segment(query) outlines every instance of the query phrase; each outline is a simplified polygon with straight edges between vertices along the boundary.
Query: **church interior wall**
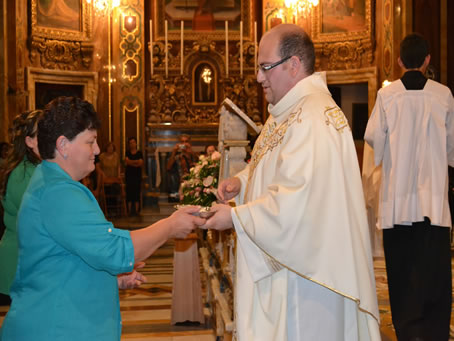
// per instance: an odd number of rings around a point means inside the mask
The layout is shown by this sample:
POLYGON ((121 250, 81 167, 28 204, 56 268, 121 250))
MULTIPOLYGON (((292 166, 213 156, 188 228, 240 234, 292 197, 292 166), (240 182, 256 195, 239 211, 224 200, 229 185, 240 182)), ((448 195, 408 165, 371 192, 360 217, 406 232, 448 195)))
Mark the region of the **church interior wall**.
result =
MULTIPOLYGON (((363 7, 354 9, 364 20, 356 30, 348 30, 354 23, 347 13, 329 13, 324 0, 305 17, 294 17, 290 11, 285 11, 284 0, 250 1, 233 1, 241 7, 229 29, 228 61, 222 20, 218 20, 214 31, 198 32, 192 29, 190 21, 185 22, 183 49, 184 60, 181 64, 181 41, 178 18, 173 18, 167 13, 162 0, 121 0, 119 7, 110 12, 96 11, 91 7, 95 1, 80 0, 81 25, 89 19, 89 31, 74 38, 65 27, 49 35, 44 34, 39 22, 33 21, 40 0, 19 0, 14 2, 3 0, 0 27, 2 31, 0 42, 4 48, 0 55, 0 103, 0 130, 6 141, 8 127, 15 114, 28 109, 29 91, 27 87, 26 70, 31 67, 54 70, 97 73, 98 79, 96 107, 103 123, 98 137, 102 146, 112 139, 124 154, 125 140, 130 135, 138 136, 143 149, 154 152, 153 146, 171 146, 184 127, 186 132, 201 127, 211 134, 194 134, 194 144, 202 145, 211 141, 216 133, 219 105, 224 97, 230 97, 253 121, 263 123, 266 118, 266 104, 259 86, 255 81, 254 60, 254 23, 257 22, 257 42, 263 33, 279 22, 295 22, 305 28, 313 37, 317 52, 317 70, 335 72, 375 69, 376 86, 368 88, 369 114, 376 91, 383 81, 396 79, 401 75, 397 63, 398 45, 403 36, 411 31, 418 31, 427 37, 431 43, 434 74, 440 81, 453 87, 453 27, 446 20, 453 15, 454 5, 450 0, 359 0, 352 3, 363 3, 363 7), (195 103, 193 95, 193 68, 203 59, 210 62, 215 72, 217 86, 215 103, 195 103), (165 75, 164 21, 173 21, 168 36, 168 76, 165 75), (242 66, 244 75, 240 75, 240 46, 239 21, 244 22, 242 66), (150 64, 150 20, 153 21, 153 60, 150 64), (335 21, 329 22, 327 12, 332 15, 335 21), (228 75, 224 65, 228 62, 228 75)), ((355 82, 364 83, 360 78, 355 77, 355 82)), ((344 108, 348 117, 350 109, 344 108)))

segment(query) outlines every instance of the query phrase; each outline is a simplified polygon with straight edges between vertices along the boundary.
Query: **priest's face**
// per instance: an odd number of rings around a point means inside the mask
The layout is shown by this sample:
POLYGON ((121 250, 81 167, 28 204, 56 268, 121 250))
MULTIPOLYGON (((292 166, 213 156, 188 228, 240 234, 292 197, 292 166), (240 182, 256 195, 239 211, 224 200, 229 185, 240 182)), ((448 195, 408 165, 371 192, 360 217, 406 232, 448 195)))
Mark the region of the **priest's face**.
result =
POLYGON ((257 81, 262 85, 266 100, 273 105, 277 104, 280 100, 291 88, 291 78, 289 72, 289 67, 288 63, 291 56, 279 56, 279 36, 270 31, 269 34, 264 35, 260 42, 258 56, 258 60, 257 81))

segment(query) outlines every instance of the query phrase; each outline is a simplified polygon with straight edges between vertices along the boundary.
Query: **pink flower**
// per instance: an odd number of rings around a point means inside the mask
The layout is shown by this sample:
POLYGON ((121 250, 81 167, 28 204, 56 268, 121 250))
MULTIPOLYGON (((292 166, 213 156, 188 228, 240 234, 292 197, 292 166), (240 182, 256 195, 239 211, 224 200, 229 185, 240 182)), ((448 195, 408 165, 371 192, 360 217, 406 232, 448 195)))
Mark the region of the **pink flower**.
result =
POLYGON ((213 176, 209 175, 211 176, 206 177, 203 181, 203 185, 206 187, 208 187, 212 184, 214 180, 213 176))
POLYGON ((221 154, 217 151, 216 151, 212 153, 211 158, 213 161, 220 160, 221 156, 221 154))

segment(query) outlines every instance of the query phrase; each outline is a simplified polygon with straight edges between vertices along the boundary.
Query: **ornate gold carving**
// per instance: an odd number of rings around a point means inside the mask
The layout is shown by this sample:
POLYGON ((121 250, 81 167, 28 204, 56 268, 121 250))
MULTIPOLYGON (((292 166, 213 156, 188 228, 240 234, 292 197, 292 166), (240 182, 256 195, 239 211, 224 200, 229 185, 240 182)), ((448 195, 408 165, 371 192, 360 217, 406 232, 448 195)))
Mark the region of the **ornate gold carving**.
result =
POLYGON ((68 70, 75 70, 81 68, 89 68, 92 61, 92 53, 95 46, 91 43, 92 33, 92 7, 85 1, 81 1, 79 10, 77 14, 78 17, 74 17, 75 27, 70 29, 64 25, 63 21, 54 14, 47 14, 39 12, 39 8, 38 0, 31 0, 31 14, 30 18, 31 28, 31 45, 30 58, 35 65, 39 65, 45 68, 68 70))
POLYGON ((39 63, 42 67, 51 69, 76 70, 82 67, 87 68, 90 66, 92 59, 92 53, 94 48, 93 44, 86 42, 50 40, 40 37, 33 37, 31 43, 31 60, 34 64, 39 63))
POLYGON ((141 60, 142 47, 141 38, 142 32, 139 28, 138 23, 140 19, 140 16, 136 9, 131 7, 123 11, 120 22, 120 39, 119 46, 121 53, 120 57, 122 68, 122 84, 129 86, 134 85, 141 77, 140 71, 142 68, 142 58, 141 60))
POLYGON ((324 43, 320 46, 316 45, 316 50, 317 56, 316 60, 318 69, 327 69, 331 70, 340 69, 347 69, 358 68, 370 65, 373 57, 372 48, 367 41, 358 40, 354 41, 324 43))
POLYGON ((342 69, 357 68, 371 66, 373 61, 374 45, 374 25, 372 4, 372 0, 365 0, 364 17, 364 24, 361 28, 355 27, 345 31, 341 30, 330 32, 323 32, 323 11, 329 9, 324 9, 322 2, 314 8, 312 19, 312 37, 317 54, 316 63, 316 68, 326 70, 342 69))
MULTIPOLYGON (((153 43, 153 53, 154 73, 150 86, 150 109, 146 121, 149 126, 165 123, 174 125, 183 124, 213 124, 218 122, 218 106, 223 98, 228 97, 256 122, 261 122, 261 116, 258 105, 258 87, 253 70, 253 59, 254 51, 244 54, 245 60, 244 77, 239 76, 239 63, 230 69, 229 78, 225 74, 225 51, 221 48, 221 52, 214 41, 208 36, 203 36, 198 40, 193 42, 191 48, 186 48, 185 53, 183 76, 180 75, 180 66, 181 56, 173 56, 172 51, 172 44, 169 42, 169 76, 165 79, 164 72, 164 44, 158 41, 153 43), (212 71, 215 76, 214 80, 216 84, 214 101, 196 103, 193 91, 195 87, 191 85, 194 81, 194 72, 201 61, 210 65, 212 71)), ((228 58, 232 60, 239 59, 239 50, 235 56, 228 58)), ((244 44, 244 48, 248 51, 248 44, 244 44)))

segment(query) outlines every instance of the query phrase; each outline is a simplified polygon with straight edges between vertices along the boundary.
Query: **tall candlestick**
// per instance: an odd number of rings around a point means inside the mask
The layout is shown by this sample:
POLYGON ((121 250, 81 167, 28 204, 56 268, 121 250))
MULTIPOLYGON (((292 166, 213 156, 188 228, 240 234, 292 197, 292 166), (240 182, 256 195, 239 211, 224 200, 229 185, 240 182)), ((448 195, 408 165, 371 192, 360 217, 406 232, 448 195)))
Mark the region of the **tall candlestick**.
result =
POLYGON ((184 57, 184 23, 185 22, 181 21, 181 38, 180 36, 181 44, 181 52, 180 71, 180 75, 183 75, 183 71, 184 57))
POLYGON ((240 76, 242 79, 243 75, 243 21, 240 21, 240 76))
POLYGON ((150 68, 151 78, 153 75, 153 71, 154 73, 153 66, 154 68, 153 61, 153 33, 152 24, 152 20, 149 20, 150 28, 149 27, 150 33, 150 68))
POLYGON ((168 22, 169 21, 165 20, 165 76, 167 79, 168 75, 168 22))
POLYGON ((257 47, 258 49, 257 42, 257 23, 255 20, 254 25, 254 72, 257 72, 257 47))
POLYGON ((225 69, 226 77, 228 77, 229 69, 228 71, 229 57, 228 40, 228 22, 226 19, 225 24, 225 49, 226 53, 225 62, 225 69))

